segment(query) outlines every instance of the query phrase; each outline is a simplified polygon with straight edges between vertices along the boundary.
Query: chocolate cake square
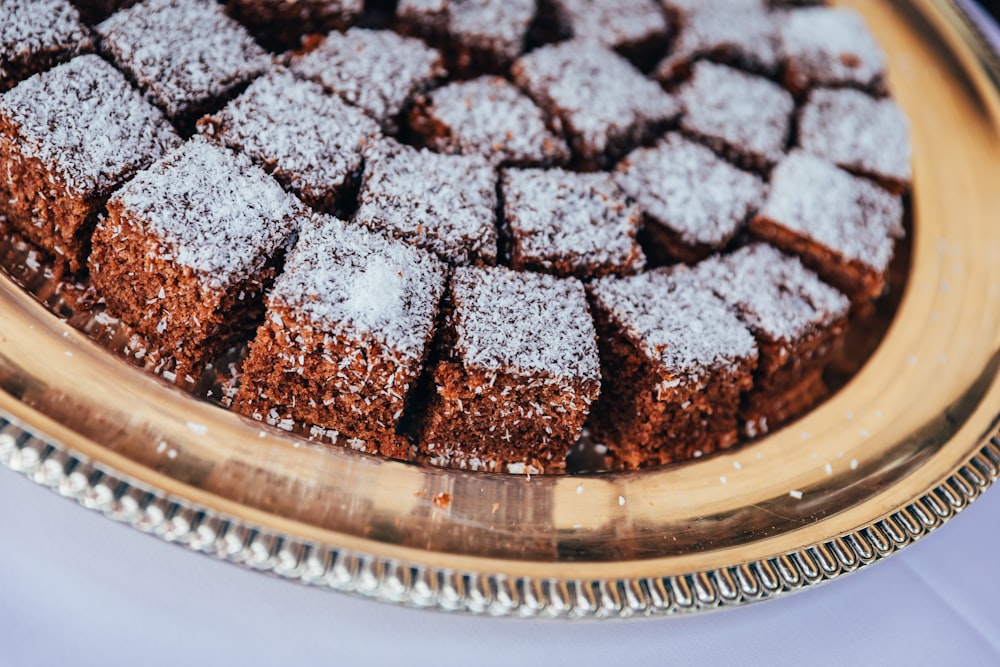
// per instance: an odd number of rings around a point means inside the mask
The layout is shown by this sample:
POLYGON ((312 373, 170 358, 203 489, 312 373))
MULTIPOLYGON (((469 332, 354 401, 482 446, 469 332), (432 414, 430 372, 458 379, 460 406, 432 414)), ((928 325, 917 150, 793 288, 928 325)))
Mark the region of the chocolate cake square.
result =
POLYGON ((361 108, 373 118, 389 133, 396 132, 400 115, 404 112, 415 94, 430 87, 445 75, 440 54, 416 39, 403 37, 389 31, 352 28, 345 33, 333 32, 301 52, 291 55, 288 65, 296 75, 316 82, 348 103, 361 108))
POLYGON ((123 182, 181 142, 161 112, 146 102, 119 72, 96 55, 84 55, 30 78, 0 96, 0 212, 26 238, 55 256, 58 265, 76 271, 83 267, 89 247, 90 233, 108 195, 123 182))
POLYGON ((253 82, 242 95, 231 102, 217 115, 203 117, 197 124, 198 131, 209 139, 244 153, 310 206, 329 213, 336 213, 353 207, 363 165, 362 151, 367 144, 381 135, 378 125, 361 111, 324 92, 318 84, 295 79, 287 70, 277 69, 253 82))
POLYGON ((381 454, 408 459, 410 445, 395 433, 426 359, 446 278, 446 266, 430 254, 324 215, 306 223, 267 299, 267 313, 243 366, 240 389, 233 404, 243 413, 275 423, 291 419, 378 444, 381 454))
POLYGON ((108 215, 96 228, 89 263, 92 283, 107 304, 108 312, 131 326, 164 356, 176 360, 175 373, 197 375, 205 364, 252 332, 263 314, 262 296, 273 282, 298 221, 308 210, 247 158, 195 137, 137 176, 108 199, 108 215))
POLYGON ((31 75, 48 69, 75 56, 91 51, 93 47, 89 29, 82 24, 77 9, 66 0, 0 0, 0 92, 7 90, 31 75))
POLYGON ((886 57, 869 30, 863 18, 853 10, 846 8, 817 7, 791 11, 780 28, 780 47, 785 59, 785 86, 798 98, 815 86, 840 87, 856 87, 878 95, 885 94, 886 57))
POLYGON ((882 294, 896 239, 904 236, 902 199, 867 180, 853 175, 820 158, 796 149, 778 165, 772 174, 770 192, 764 205, 749 226, 752 232, 785 252, 800 256, 804 264, 847 295, 855 305, 861 306, 882 294))
POLYGON ((424 144, 439 152, 482 156, 495 166, 515 166, 519 167, 563 165, 571 158, 565 139, 548 129, 543 112, 515 86, 500 77, 486 76, 472 80, 453 83, 418 97, 410 116, 410 127, 421 139, 424 144))
POLYGON ((750 438, 773 430, 809 409, 827 394, 822 372, 843 341, 851 303, 846 297, 803 266, 799 259, 785 255, 767 244, 755 243, 724 256, 716 256, 701 263, 695 269, 696 275, 726 303, 755 336, 759 352, 759 362, 755 373, 753 390, 744 396, 740 414, 744 432, 750 438))
POLYGON ((129 76, 152 102, 161 108, 182 132, 191 133, 198 118, 219 108, 238 93, 254 78, 269 69, 270 58, 241 25, 224 14, 222 7, 212 0, 145 0, 139 4, 116 13, 94 28, 100 38, 100 50, 129 76))
POLYGON ((661 53, 669 31, 669 27, 664 13, 656 0, 541 0, 539 4, 542 21, 546 23, 553 39, 568 39, 577 38, 593 40, 602 43, 641 65, 653 65, 661 53))
POLYGON ((876 99, 854 89, 814 89, 800 113, 798 128, 798 142, 800 147, 853 173, 871 178, 894 193, 900 194, 910 189, 912 182, 912 150, 909 135, 909 123, 899 106, 890 98, 876 99))
POLYGON ((456 268, 450 283, 438 356, 431 371, 435 387, 419 428, 418 450, 433 463, 455 467, 521 473, 557 472, 564 468, 567 448, 578 439, 592 403, 600 391, 600 373, 595 331, 588 312, 583 284, 574 279, 563 279, 541 274, 516 272, 503 268, 456 268))
POLYGON ((677 25, 683 25, 696 13, 703 11, 710 11, 729 10, 734 11, 757 10, 763 10, 767 8, 767 0, 659 0, 671 21, 677 25))
POLYGON ((705 147, 675 132, 668 134, 653 147, 636 149, 619 163, 616 172, 617 182, 638 204, 644 215, 645 222, 640 236, 651 259, 658 264, 680 261, 694 263, 726 247, 740 231, 763 202, 767 186, 761 179, 730 164, 705 147))
POLYGON ((364 10, 364 0, 272 0, 226 0, 227 12, 250 30, 260 43, 276 51, 299 47, 303 36, 311 34, 324 34, 334 30, 344 31, 355 23, 364 10))
POLYGON ((738 431, 737 416, 741 395, 750 389, 759 353, 753 336, 725 304, 684 265, 623 278, 609 277, 594 282, 588 287, 598 333, 602 371, 602 396, 593 409, 592 427, 596 438, 607 446, 615 467, 634 468, 668 463, 700 456, 736 444, 738 431))
POLYGON ((535 0, 399 0, 396 11, 397 25, 404 33, 421 37, 442 49, 447 55, 449 67, 459 73, 484 72, 501 73, 525 50, 528 32, 536 13, 535 0))
POLYGON ((578 173, 556 169, 505 170, 501 179, 503 218, 501 228, 506 258, 512 268, 538 271, 563 276, 586 278, 637 273, 644 267, 645 257, 636 240, 641 215, 637 207, 607 173, 578 173))
POLYGON ((655 78, 668 85, 688 78, 695 62, 705 59, 770 77, 776 76, 780 60, 777 45, 778 23, 764 7, 754 4, 720 5, 711 3, 699 9, 691 11, 682 22, 670 52, 655 69, 655 78))
POLYGON ((367 227, 433 252, 452 265, 480 264, 495 265, 497 252, 496 216, 497 202, 496 186, 498 178, 495 170, 481 157, 437 154, 426 149, 416 149, 385 138, 365 153, 366 164, 355 221, 367 227))
POLYGON ((624 58, 611 50, 586 40, 574 40, 542 47, 519 59, 512 67, 514 81, 523 89, 554 119, 558 119, 569 140, 580 167, 588 169, 610 165, 637 145, 655 136, 676 120, 680 112, 680 104, 655 83, 647 79, 624 58))
POLYGON ((677 95, 686 110, 680 122, 683 131, 699 140, 727 159, 746 169, 762 172, 767 171, 782 158, 788 141, 795 104, 790 94, 772 81, 725 66, 702 60, 694 65, 691 78, 678 91, 677 95))

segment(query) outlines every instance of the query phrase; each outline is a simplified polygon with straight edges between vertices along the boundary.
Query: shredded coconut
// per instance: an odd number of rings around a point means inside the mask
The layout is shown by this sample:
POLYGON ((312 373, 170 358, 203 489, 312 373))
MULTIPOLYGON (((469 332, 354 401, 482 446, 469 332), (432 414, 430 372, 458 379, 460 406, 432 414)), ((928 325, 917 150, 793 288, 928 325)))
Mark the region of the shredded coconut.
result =
POLYGON ((903 208, 901 199, 866 180, 851 175, 828 162, 796 149, 774 169, 770 193, 760 215, 794 232, 809 238, 850 261, 856 261, 882 272, 887 268, 893 253, 894 239, 905 234, 902 226, 903 208))
POLYGON ((302 55, 292 57, 288 65, 298 76, 313 80, 351 104, 359 107, 374 118, 387 132, 396 129, 396 119, 414 94, 427 87, 445 74, 439 53, 416 39, 399 36, 393 32, 352 28, 345 33, 332 32, 314 49, 302 55))
POLYGON ((448 4, 448 29, 452 39, 463 46, 490 52, 499 63, 504 64, 512 62, 523 50, 529 27, 535 15, 535 0, 451 0, 448 4))
POLYGON ((119 72, 96 55, 85 55, 25 81, 0 97, 0 114, 18 127, 17 143, 23 155, 39 159, 61 178, 68 190, 81 197, 102 197, 135 172, 147 166, 169 149, 179 144, 180 139, 160 112, 143 100, 119 72))
POLYGON ((668 28, 665 17, 655 3, 648 0, 552 0, 552 5, 564 30, 571 37, 594 39, 614 48, 629 46, 664 37, 668 28))
POLYGON ((367 142, 381 134, 377 124, 360 111, 325 93, 318 84, 297 80, 285 70, 277 70, 253 82, 245 92, 216 116, 199 122, 199 130, 208 136, 213 136, 230 147, 248 154, 255 162, 271 172, 277 179, 311 203, 327 199, 350 183, 362 167, 362 149, 367 142))
POLYGON ((465 154, 479 154, 496 166, 528 166, 566 163, 569 158, 569 150, 564 140, 547 128, 542 112, 531 100, 503 78, 489 76, 463 82, 456 82, 436 90, 420 106, 430 120, 444 127, 445 133, 427 137, 428 144, 438 151, 465 154))
POLYGON ((746 156, 748 161, 755 166, 771 166, 781 159, 787 142, 795 104, 790 94, 772 81, 725 66, 703 61, 694 66, 692 78, 678 91, 678 97, 686 110, 680 124, 685 131, 702 139, 718 151, 746 156))
POLYGON ((360 223, 435 252, 451 264, 467 264, 477 260, 493 263, 496 258, 496 171, 480 157, 443 155, 423 149, 419 150, 385 139, 366 153, 366 168, 355 219, 360 223))
POLYGON ((149 233, 162 244, 161 253, 178 264, 196 270, 210 286, 221 288, 260 269, 288 240, 299 217, 304 216, 304 207, 244 156, 233 154, 196 137, 136 177, 114 195, 109 205, 122 207, 122 217, 149 233))
POLYGON ((242 26, 225 15, 222 7, 212 0, 146 0, 140 4, 116 13, 95 28, 101 39, 101 48, 109 53, 117 65, 127 72, 152 101, 163 109, 170 118, 177 119, 194 110, 224 97, 270 67, 270 58, 242 26))
POLYGON ((720 61, 730 65, 769 75, 774 74, 778 68, 779 58, 777 48, 777 24, 771 14, 755 3, 733 7, 729 3, 711 4, 700 10, 692 12, 683 23, 670 53, 657 68, 657 78, 669 81, 694 61, 704 58, 720 61))
POLYGON ((670 133, 654 147, 637 149, 619 164, 617 178, 624 190, 636 200, 644 213, 659 224, 675 233, 687 244, 720 246, 732 238, 763 200, 766 185, 762 180, 723 161, 710 150, 675 133, 670 133))
POLYGON ((92 43, 87 29, 81 24, 78 12, 67 0, 0 0, 0 91, 17 82, 9 79, 21 71, 36 71, 33 61, 43 60, 51 63, 53 58, 66 59, 91 49, 92 43))
POLYGON ((710 372, 722 370, 735 372, 740 364, 757 356, 756 342, 748 330, 719 298, 697 280, 691 271, 682 265, 669 269, 659 269, 626 278, 607 277, 592 284, 590 289, 597 307, 608 314, 612 322, 654 363, 658 365, 669 379, 694 384, 701 384, 710 372))
POLYGON ((573 142, 573 149, 586 158, 598 158, 613 148, 623 153, 640 141, 652 128, 675 119, 681 110, 677 101, 652 81, 647 79, 626 60, 609 49, 591 41, 575 40, 539 48, 515 62, 513 71, 515 82, 524 89, 551 114, 560 118, 573 142))
POLYGON ((799 120, 799 144, 803 149, 833 162, 850 171, 909 185, 912 178, 912 151, 909 133, 909 123, 899 106, 891 99, 874 99, 862 92, 849 89, 817 89, 812 92, 799 120))
POLYGON ((802 265, 799 259, 785 255, 767 244, 757 243, 740 249, 727 256, 717 256, 700 263, 695 270, 698 277, 739 314, 742 321, 753 331, 772 341, 793 343, 809 332, 829 326, 847 315, 851 303, 843 294, 821 281, 817 276, 802 265))
POLYGON ((332 332, 347 330, 373 336, 400 354, 413 359, 420 359, 433 331, 435 313, 445 285, 446 267, 430 254, 327 216, 317 216, 315 220, 304 225, 299 240, 287 259, 284 272, 276 281, 271 298, 303 313, 319 328, 332 332))
POLYGON ((818 7, 789 12, 780 32, 780 47, 786 60, 792 89, 803 90, 813 85, 853 85, 865 88, 880 88, 886 67, 885 55, 871 34, 863 18, 851 9, 818 7))
POLYGON ((503 267, 483 268, 462 267, 455 270, 450 286, 454 309, 454 326, 457 336, 455 348, 466 365, 488 370, 547 375, 552 378, 601 379, 594 326, 588 312, 585 292, 582 283, 575 279, 564 279, 542 274, 512 271, 503 267))
POLYGON ((601 269, 629 273, 640 270, 645 259, 635 240, 640 217, 638 207, 629 201, 608 173, 577 173, 556 169, 506 170, 502 179, 505 221, 519 256, 530 263, 551 270, 554 263, 569 260, 581 276, 601 269))
POLYGON ((712 11, 729 10, 733 11, 756 10, 761 11, 767 9, 767 0, 659 0, 669 14, 684 22, 690 19, 695 13, 703 11, 712 11))

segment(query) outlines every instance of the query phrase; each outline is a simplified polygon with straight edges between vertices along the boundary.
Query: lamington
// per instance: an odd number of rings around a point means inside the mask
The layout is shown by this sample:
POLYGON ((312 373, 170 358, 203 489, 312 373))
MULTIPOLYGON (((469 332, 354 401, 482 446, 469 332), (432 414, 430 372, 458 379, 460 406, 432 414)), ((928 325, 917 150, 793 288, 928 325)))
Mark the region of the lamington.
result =
POLYGON ((863 309, 883 293, 896 240, 904 236, 902 199, 867 180, 853 175, 820 158, 796 149, 777 166, 772 174, 767 200, 749 226, 755 235, 788 253, 800 256, 804 264, 847 295, 857 307, 863 309))
POLYGON ((433 252, 452 265, 495 264, 497 257, 496 213, 497 209, 497 172, 480 156, 445 155, 404 145, 387 138, 374 144, 365 154, 366 166, 359 197, 359 204, 354 220, 361 225, 433 252))
POLYGON ((4 17, 0 23, 0 92, 7 90, 33 74, 44 71, 75 56, 92 51, 93 45, 89 29, 82 24, 77 9, 67 0, 0 0, 0 16, 4 17))
POLYGON ((584 287, 579 281, 497 267, 491 268, 462 267, 455 270, 450 282, 436 360, 431 370, 434 387, 418 430, 419 453, 437 465, 518 473, 558 472, 564 469, 566 450, 579 438, 592 403, 600 393, 600 370, 594 326, 588 314, 584 287))
POLYGON ((291 54, 287 65, 296 75, 316 82, 329 92, 338 95, 346 102, 360 108, 377 121, 388 134, 398 130, 400 117, 406 110, 416 94, 433 86, 446 72, 439 52, 416 39, 404 37, 389 31, 352 28, 345 33, 332 32, 324 38, 308 44, 304 50, 291 54))
POLYGON ((269 48, 279 51, 300 46, 303 36, 314 34, 324 34, 334 30, 344 31, 356 22, 364 10, 364 0, 256 0, 227 0, 226 5, 228 13, 246 26, 259 42, 269 48))
POLYGON ((784 57, 784 85, 797 97, 801 97, 814 86, 838 87, 855 87, 877 95, 884 95, 887 91, 885 78, 887 58, 869 30, 863 18, 849 8, 816 7, 791 11, 780 28, 779 44, 784 57))
POLYGON ((318 84, 295 79, 288 71, 277 69, 253 82, 244 93, 230 103, 217 115, 204 117, 196 123, 198 130, 203 136, 245 154, 310 206, 328 213, 342 213, 352 207, 363 167, 362 153, 366 145, 381 136, 379 125, 361 111, 324 92, 318 84))
POLYGON ((536 14, 536 0, 399 0, 396 11, 397 28, 405 34, 421 37, 443 50, 447 57, 449 68, 460 74, 475 72, 502 73, 526 49, 529 31, 536 14))
POLYGON ((850 303, 846 297, 803 266, 799 259, 785 255, 767 244, 753 243, 725 256, 715 256, 699 264, 695 270, 697 277, 728 305, 753 334, 758 346, 759 358, 752 391, 744 395, 740 411, 741 424, 746 437, 756 437, 775 429, 809 409, 828 394, 822 373, 833 356, 839 352, 847 325, 850 303))
POLYGON ((423 144, 439 152, 482 156, 495 166, 525 167, 563 165, 571 159, 569 149, 564 139, 547 127, 544 115, 531 99, 502 77, 487 76, 467 81, 455 82, 418 97, 410 114, 410 127, 423 144))
POLYGON ((771 77, 777 74, 780 58, 777 46, 778 22, 770 12, 755 3, 709 3, 690 11, 680 23, 672 48, 665 58, 657 65, 654 76, 664 84, 671 85, 688 78, 695 63, 700 60, 707 60, 771 77))
POLYGON ((246 338, 255 328, 263 313, 262 296, 270 287, 299 222, 308 209, 247 158, 195 137, 131 180, 108 200, 108 217, 97 225, 89 265, 92 283, 106 303, 108 312, 132 326, 164 359, 173 358, 176 376, 194 375, 226 349, 246 338))
POLYGON ((191 134, 195 121, 203 115, 215 111, 237 94, 253 79, 267 70, 271 63, 270 58, 241 25, 224 14, 222 7, 212 0, 146 0, 114 14, 94 28, 100 38, 100 50, 140 88, 149 100, 161 108, 182 133, 191 134))
POLYGON ((857 90, 819 88, 811 92, 805 106, 801 109, 798 124, 798 144, 802 149, 832 162, 849 172, 871 178, 894 193, 901 194, 909 190, 912 183, 912 150, 907 119, 897 104, 889 98, 877 99, 857 90))
POLYGON ((577 38, 594 40, 614 49, 640 66, 652 65, 662 53, 670 27, 658 2, 649 0, 539 0, 540 21, 546 34, 545 39, 551 41, 577 38))
POLYGON ((641 216, 639 209, 616 184, 610 173, 578 173, 555 169, 505 169, 501 179, 503 214, 501 229, 506 260, 514 269, 539 271, 556 275, 589 278, 637 273, 645 265, 645 257, 636 239, 641 216))
POLYGON ((324 215, 304 223, 298 240, 267 299, 267 312, 242 367, 241 386, 233 404, 243 413, 275 423, 296 420, 377 445, 379 454, 409 459, 409 443, 396 432, 426 358, 446 278, 446 266, 433 255, 324 215))
POLYGON ((524 90, 554 119, 559 121, 581 168, 592 169, 608 166, 641 143, 656 136, 677 119, 681 111, 679 103, 652 81, 647 79, 624 58, 611 50, 586 40, 572 40, 563 43, 541 47, 519 59, 512 67, 513 80, 524 90))
POLYGON ((181 141, 160 111, 146 102, 119 72, 96 55, 84 55, 32 77, 0 96, 0 213, 29 240, 55 256, 57 265, 75 272, 83 268, 90 243, 90 234, 107 197, 124 182, 181 141))
POLYGON ((680 261, 694 263, 726 248, 737 236, 765 199, 766 185, 763 180, 730 164, 705 147, 673 131, 651 147, 637 149, 620 162, 616 170, 616 178, 621 187, 636 201, 644 216, 644 222, 640 238, 650 259, 659 265, 680 261))
POLYGON ((615 468, 629 469, 664 464, 708 454, 738 442, 737 416, 741 395, 752 387, 752 374, 757 365, 758 351, 754 337, 729 308, 683 264, 624 278, 609 277, 593 282, 588 289, 599 338, 603 396, 594 406, 592 425, 595 438, 607 446, 615 468))
POLYGON ((694 64, 692 76, 678 91, 677 95, 685 110, 680 125, 684 132, 704 143, 725 158, 746 169, 765 173, 783 157, 790 136, 791 120, 796 105, 790 94, 772 81, 725 66, 705 61, 694 64))

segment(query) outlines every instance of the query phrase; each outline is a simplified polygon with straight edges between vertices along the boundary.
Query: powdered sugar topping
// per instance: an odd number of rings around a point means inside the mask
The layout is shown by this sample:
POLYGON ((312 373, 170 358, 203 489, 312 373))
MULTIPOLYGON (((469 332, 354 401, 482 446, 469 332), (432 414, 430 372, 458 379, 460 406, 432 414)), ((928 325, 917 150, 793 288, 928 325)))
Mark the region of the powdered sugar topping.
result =
POLYGON ((496 257, 496 171, 479 156, 458 156, 437 154, 425 149, 419 150, 385 139, 366 153, 366 168, 355 219, 362 224, 433 251, 452 264, 467 264, 479 260, 492 264, 496 257))
POLYGON ((618 164, 617 179, 622 188, 637 201, 643 212, 655 221, 678 235, 682 241, 690 245, 720 245, 732 238, 763 200, 766 185, 762 180, 725 162, 708 149, 675 133, 670 133, 654 147, 637 149, 618 164))
POLYGON ((758 356, 756 342, 751 334, 722 301, 696 279, 690 270, 681 265, 670 269, 660 269, 625 278, 608 277, 595 282, 590 289, 597 305, 653 363, 658 364, 668 379, 700 384, 709 372, 721 370, 735 371, 739 365, 758 356))
POLYGON ((70 191, 81 197, 100 197, 180 143, 180 139, 160 112, 143 100, 119 72, 96 55, 85 55, 26 80, 0 97, 0 115, 18 126, 20 151, 23 155, 36 158, 50 167, 63 181, 70 191))
POLYGON ((853 176, 824 160, 796 149, 776 167, 772 175, 771 192, 759 215, 825 246, 850 261, 856 261, 882 272, 887 268, 893 253, 894 238, 900 238, 904 232, 902 225, 903 207, 901 199, 864 179, 853 176))
POLYGON ((823 282, 813 273, 804 267, 799 259, 785 255, 769 245, 758 243, 745 247, 727 256, 715 256, 696 266, 696 273, 714 292, 739 313, 740 318, 755 332, 772 341, 793 343, 811 331, 827 327, 848 314, 850 303, 846 296, 823 282))
POLYGON ((158 239, 162 243, 161 256, 197 271, 210 286, 221 288, 260 269, 287 241, 292 234, 298 219, 305 215, 305 207, 244 156, 236 155, 196 137, 139 175, 115 194, 108 206, 123 208, 122 217, 158 239))
POLYGON ((414 359, 421 358, 432 333, 437 307, 445 285, 446 267, 430 254, 327 216, 318 216, 303 227, 301 235, 272 291, 272 299, 304 314, 317 327, 331 332, 348 331, 374 336, 399 354, 414 359))
POLYGON ((455 349, 467 366, 493 371, 515 372, 527 375, 542 374, 549 377, 600 380, 600 373, 595 330, 589 315, 583 285, 576 279, 564 279, 542 274, 515 272, 502 267, 486 268, 463 267, 455 270, 451 283, 451 293, 455 311, 453 316, 457 339, 455 349))
POLYGON ((533 101, 502 77, 482 77, 474 80, 454 83, 434 91, 422 112, 447 129, 445 135, 428 137, 429 144, 438 151, 481 155, 493 164, 499 166, 515 165, 524 166, 566 162, 569 158, 569 150, 564 140, 547 128, 542 112, 533 101))
POLYGON ((297 75, 317 82, 349 103, 359 107, 374 118, 388 131, 394 131, 397 117, 414 94, 444 75, 440 54, 416 39, 399 36, 393 32, 352 28, 345 33, 332 32, 314 49, 290 60, 289 66, 297 75))

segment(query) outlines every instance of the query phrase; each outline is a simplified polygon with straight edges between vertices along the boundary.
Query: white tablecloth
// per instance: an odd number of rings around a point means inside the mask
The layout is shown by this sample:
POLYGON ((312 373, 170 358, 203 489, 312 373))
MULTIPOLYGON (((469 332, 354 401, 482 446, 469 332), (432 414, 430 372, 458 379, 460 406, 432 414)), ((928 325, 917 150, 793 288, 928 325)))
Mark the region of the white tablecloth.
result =
POLYGON ((574 622, 480 618, 404 609, 311 588, 239 568, 159 540, 103 518, 0 467, 0 666, 64 665, 397 665, 665 665, 682 661, 691 664, 793 665, 812 664, 1000 665, 1000 578, 996 564, 1000 550, 1000 490, 994 490, 933 534, 889 560, 813 590, 738 609, 686 617, 594 622, 574 622))

